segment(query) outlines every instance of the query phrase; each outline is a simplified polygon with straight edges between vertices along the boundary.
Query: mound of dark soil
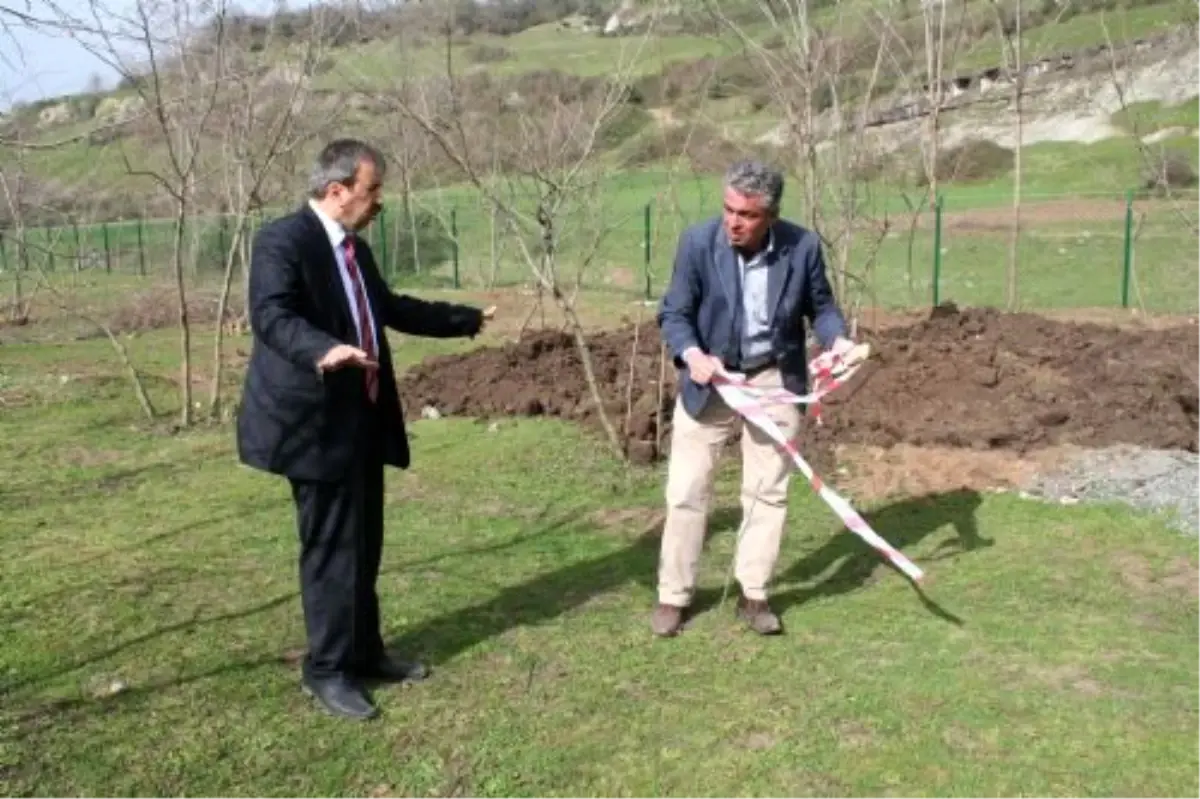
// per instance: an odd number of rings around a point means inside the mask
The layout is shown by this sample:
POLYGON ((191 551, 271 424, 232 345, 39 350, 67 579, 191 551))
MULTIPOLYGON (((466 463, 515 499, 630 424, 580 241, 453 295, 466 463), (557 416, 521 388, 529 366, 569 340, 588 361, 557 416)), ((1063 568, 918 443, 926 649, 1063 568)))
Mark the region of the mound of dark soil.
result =
MULTIPOLYGON (((1124 443, 1196 452, 1198 411, 1197 360, 1200 349, 1195 328, 1137 331, 1054 321, 1033 315, 944 306, 913 326, 862 332, 861 339, 872 344, 874 357, 849 384, 824 402, 824 426, 807 425, 799 446, 817 469, 828 469, 832 442, 888 446, 899 443, 1022 452, 1049 445, 1103 446, 1124 443)), ((428 359, 403 377, 402 395, 412 409, 432 404, 444 414, 489 417, 518 415, 558 417, 600 427, 573 339, 565 334, 545 331, 508 346, 428 359)), ((631 328, 601 333, 588 339, 593 363, 611 420, 624 433, 626 449, 636 461, 651 461, 668 447, 676 374, 669 360, 660 397, 660 337, 652 321, 636 332, 631 328), (661 410, 663 430, 659 437, 656 421, 661 410)))

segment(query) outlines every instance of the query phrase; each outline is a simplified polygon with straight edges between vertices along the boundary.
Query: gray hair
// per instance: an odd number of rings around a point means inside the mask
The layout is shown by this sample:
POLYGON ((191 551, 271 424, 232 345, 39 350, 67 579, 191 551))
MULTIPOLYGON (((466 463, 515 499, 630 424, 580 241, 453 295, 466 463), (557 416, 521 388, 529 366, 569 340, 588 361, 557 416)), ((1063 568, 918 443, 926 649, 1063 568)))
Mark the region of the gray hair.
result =
POLYGON ((769 213, 778 215, 784 188, 784 177, 782 171, 772 167, 760 161, 747 159, 736 162, 730 166, 725 175, 725 185, 740 194, 762 197, 769 213))
POLYGON ((367 143, 353 139, 337 139, 327 144, 318 155, 311 170, 308 185, 308 190, 311 198, 322 199, 332 184, 339 183, 348 186, 353 186, 359 164, 365 161, 370 161, 382 175, 385 169, 385 160, 380 151, 367 143))

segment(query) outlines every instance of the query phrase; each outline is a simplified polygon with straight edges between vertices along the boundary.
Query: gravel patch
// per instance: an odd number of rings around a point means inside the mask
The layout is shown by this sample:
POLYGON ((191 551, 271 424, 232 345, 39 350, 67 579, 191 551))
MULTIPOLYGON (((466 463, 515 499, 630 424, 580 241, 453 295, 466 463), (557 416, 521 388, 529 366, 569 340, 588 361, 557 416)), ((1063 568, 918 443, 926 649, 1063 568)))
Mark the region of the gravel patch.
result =
POLYGON ((1051 471, 1037 475, 1021 495, 1068 504, 1079 502, 1121 502, 1140 510, 1166 512, 1175 528, 1186 534, 1195 536, 1200 522, 1200 500, 1197 493, 1200 480, 1200 455, 1184 451, 1151 449, 1129 446, 1120 446, 1083 452, 1051 471))

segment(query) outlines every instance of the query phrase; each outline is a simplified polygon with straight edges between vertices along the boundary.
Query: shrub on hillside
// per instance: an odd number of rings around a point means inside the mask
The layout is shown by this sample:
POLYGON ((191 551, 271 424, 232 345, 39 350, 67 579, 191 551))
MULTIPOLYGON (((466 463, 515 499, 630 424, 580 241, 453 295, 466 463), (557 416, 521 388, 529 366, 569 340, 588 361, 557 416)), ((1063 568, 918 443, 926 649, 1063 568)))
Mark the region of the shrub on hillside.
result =
POLYGON ((691 171, 699 173, 720 174, 735 160, 746 157, 757 157, 772 161, 777 153, 769 145, 753 144, 737 144, 724 137, 713 126, 698 124, 694 125, 682 125, 664 130, 648 130, 632 144, 626 153, 626 161, 632 166, 646 166, 659 162, 681 158, 685 159, 691 171))
POLYGON ((512 0, 502 3, 479 3, 472 0, 456 0, 454 19, 462 32, 468 34, 481 32, 502 36, 509 36, 539 25, 558 21, 575 14, 581 14, 590 18, 602 12, 595 0, 512 0))
POLYGON ((513 77, 507 86, 524 98, 535 108, 551 108, 554 100, 566 104, 580 102, 596 95, 605 89, 603 78, 578 76, 551 69, 542 69, 523 73, 513 77))
POLYGON ((718 67, 718 61, 710 56, 694 60, 672 63, 666 66, 661 72, 644 76, 635 83, 635 88, 647 106, 653 107, 679 104, 683 98, 698 98, 712 79, 718 67))
POLYGON ((106 126, 89 132, 86 139, 89 146, 96 147, 104 147, 108 145, 116 143, 128 137, 128 128, 124 125, 116 125, 112 126, 106 126))
POLYGON ((764 80, 757 68, 756 64, 746 57, 730 57, 717 62, 712 78, 708 83, 707 96, 711 99, 721 99, 745 95, 764 86, 764 80))
POLYGON ((502 62, 514 58, 514 53, 507 47, 496 45, 492 45, 484 43, 476 45, 470 48, 466 54, 468 59, 473 63, 481 64, 502 62))
POLYGON ((602 151, 614 149, 644 130, 651 120, 650 114, 642 108, 632 105, 624 105, 608 116, 598 130, 596 142, 597 149, 602 151))
POLYGON ((1146 168, 1143 172, 1142 187, 1144 194, 1161 194, 1171 190, 1195 187, 1198 182, 1197 174, 1190 160, 1185 153, 1174 151, 1168 151, 1151 167, 1146 168))
MULTIPOLYGON (((936 176, 939 183, 952 182, 973 182, 989 180, 1003 175, 1011 170, 1014 164, 1014 151, 989 140, 969 139, 957 146, 944 149, 939 152, 935 167, 936 176)), ((928 185, 928 176, 923 170, 918 180, 919 185, 928 185)))
POLYGON ((850 166, 850 173, 852 180, 860 182, 877 182, 891 176, 892 163, 887 154, 868 150, 858 153, 858 157, 850 166))

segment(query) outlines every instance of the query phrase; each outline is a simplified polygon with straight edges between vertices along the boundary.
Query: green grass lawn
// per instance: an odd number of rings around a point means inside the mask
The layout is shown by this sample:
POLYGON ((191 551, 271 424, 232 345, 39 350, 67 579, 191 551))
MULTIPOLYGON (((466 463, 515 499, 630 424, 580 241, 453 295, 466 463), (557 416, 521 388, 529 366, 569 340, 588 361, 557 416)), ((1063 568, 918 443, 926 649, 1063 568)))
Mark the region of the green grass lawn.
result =
MULTIPOLYGON (((869 508, 876 529, 930 572, 928 603, 846 531, 803 483, 796 482, 776 593, 789 635, 768 641, 743 632, 720 599, 738 520, 734 461, 725 464, 701 580, 703 614, 679 640, 653 641, 647 627, 657 552, 651 526, 661 502, 662 469, 626 473, 587 433, 557 422, 505 421, 494 430, 468 419, 413 423, 414 467, 387 476, 387 538, 380 588, 387 639, 434 664, 434 678, 420 686, 380 691, 383 718, 366 726, 329 719, 300 694, 295 660, 304 640, 297 592, 294 520, 285 484, 237 466, 227 426, 174 435, 146 430, 103 341, 7 346, 0 372, 0 624, 0 791, 5 794, 392 795, 1196 795, 1197 545, 1156 519, 1111 507, 1049 507, 1008 496, 964 492, 879 502, 869 508)), ((165 330, 129 340, 164 409, 176 338, 165 330)), ((464 345, 396 340, 403 363, 464 345)))

